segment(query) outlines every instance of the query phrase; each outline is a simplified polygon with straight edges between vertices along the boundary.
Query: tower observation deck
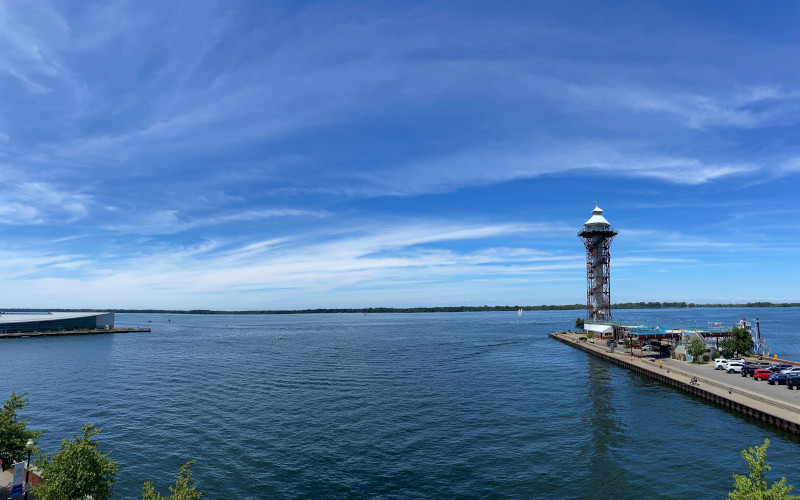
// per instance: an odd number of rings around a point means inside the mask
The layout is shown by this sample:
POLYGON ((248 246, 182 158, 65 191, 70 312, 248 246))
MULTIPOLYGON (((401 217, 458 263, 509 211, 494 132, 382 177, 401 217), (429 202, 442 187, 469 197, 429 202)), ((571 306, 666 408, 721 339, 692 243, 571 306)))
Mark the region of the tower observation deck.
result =
POLYGON ((610 284, 610 243, 617 234, 603 215, 603 210, 596 206, 592 212, 590 219, 585 222, 583 229, 579 231, 578 235, 584 243, 587 251, 587 305, 586 322, 611 321, 610 284))

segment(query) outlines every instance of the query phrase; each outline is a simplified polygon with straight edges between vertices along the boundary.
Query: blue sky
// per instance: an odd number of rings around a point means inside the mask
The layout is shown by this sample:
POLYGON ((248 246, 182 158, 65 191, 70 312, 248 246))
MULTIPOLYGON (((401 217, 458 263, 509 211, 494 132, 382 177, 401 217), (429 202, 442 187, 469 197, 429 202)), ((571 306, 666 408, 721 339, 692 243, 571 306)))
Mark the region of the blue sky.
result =
POLYGON ((800 35, 798 2, 323 2, 200 1, 62 2, 0 0, 0 262, 2 307, 279 309, 330 307, 571 304, 585 302, 585 249, 576 234, 597 202, 619 234, 612 245, 612 301, 800 302, 800 35))

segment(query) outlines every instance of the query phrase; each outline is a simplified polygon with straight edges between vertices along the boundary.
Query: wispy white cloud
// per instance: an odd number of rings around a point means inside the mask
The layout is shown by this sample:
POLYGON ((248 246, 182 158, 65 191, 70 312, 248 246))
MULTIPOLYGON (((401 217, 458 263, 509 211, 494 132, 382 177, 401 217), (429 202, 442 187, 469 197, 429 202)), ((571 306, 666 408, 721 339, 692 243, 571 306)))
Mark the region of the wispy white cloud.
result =
POLYGON ((641 257, 625 256, 627 257, 615 258, 614 261, 614 267, 627 267, 640 266, 644 264, 650 265, 651 264, 676 263, 697 263, 699 259, 691 258, 666 258, 653 256, 641 257))
POLYGON ((697 185, 724 178, 751 174, 760 170, 764 166, 747 163, 725 163, 705 162, 695 158, 673 157, 655 155, 649 156, 638 147, 619 150, 607 144, 591 143, 544 144, 540 147, 508 150, 500 148, 465 150, 449 156, 431 159, 406 165, 396 171, 376 172, 370 175, 365 194, 375 195, 388 194, 403 195, 454 191, 466 187, 541 177, 545 175, 607 175, 619 177, 656 179, 676 184, 697 185))
POLYGON ((625 228, 623 236, 634 244, 639 245, 647 252, 685 252, 691 250, 702 250, 706 251, 717 250, 728 250, 737 248, 742 249, 745 244, 739 241, 733 241, 713 236, 705 236, 679 231, 654 228, 650 229, 637 229, 625 228))
POLYGON ((188 296, 199 294, 239 294, 247 292, 273 297, 271 290, 291 291, 294 296, 306 292, 333 291, 352 286, 365 289, 385 287, 389 284, 407 286, 458 280, 469 268, 483 275, 519 279, 521 275, 543 274, 581 268, 580 254, 565 256, 524 248, 484 248, 467 252, 439 246, 448 242, 489 239, 506 234, 535 233, 547 229, 543 226, 511 224, 477 226, 427 223, 374 230, 368 234, 343 234, 337 239, 308 244, 301 240, 279 239, 261 241, 233 248, 216 241, 197 247, 167 249, 158 247, 157 253, 91 263, 81 256, 30 255, 26 257, 6 255, 5 261, 17 269, 25 269, 9 275, 19 289, 56 282, 85 290, 97 298, 114 297, 123 289, 136 290, 154 299, 172 293, 188 296), (64 274, 71 269, 80 269, 79 275, 64 274), (61 278, 41 277, 56 274, 61 278))
POLYGON ((781 171, 788 173, 793 173, 800 172, 800 156, 796 156, 780 163, 779 167, 781 171))
POLYGON ((709 127, 757 128, 779 125, 791 125, 800 122, 800 92, 780 90, 774 87, 758 86, 744 89, 738 92, 708 95, 669 91, 660 88, 636 87, 601 87, 566 84, 570 97, 595 107, 618 108, 626 108, 636 112, 661 113, 676 116, 691 128, 701 129, 709 127))
POLYGON ((0 224, 18 225, 31 224, 42 224, 55 221, 62 222, 73 222, 86 216, 93 201, 89 195, 78 192, 72 192, 69 188, 57 186, 44 182, 34 182, 22 180, 6 168, 6 183, 0 190, 5 202, 0 205, 0 224))
POLYGON ((49 82, 63 70, 54 50, 51 46, 51 42, 65 41, 69 28, 63 17, 46 3, 35 0, 28 2, 0 2, 0 72, 4 72, 20 82, 30 91, 39 93, 50 91, 49 82))
POLYGON ((108 224, 102 227, 106 230, 121 233, 130 233, 148 235, 174 234, 202 227, 216 226, 233 222, 252 221, 274 218, 291 217, 309 217, 316 218, 325 217, 326 213, 322 211, 316 211, 292 209, 266 209, 264 210, 246 210, 238 212, 223 213, 202 217, 190 216, 186 218, 181 218, 177 210, 158 211, 138 217, 135 221, 123 224, 108 224))
POLYGON ((47 273, 59 273, 59 271, 76 271, 90 264, 90 260, 84 255, 76 255, 53 253, 49 253, 39 250, 20 251, 8 250, 0 250, 0 271, 5 279, 12 281, 36 279, 47 273))

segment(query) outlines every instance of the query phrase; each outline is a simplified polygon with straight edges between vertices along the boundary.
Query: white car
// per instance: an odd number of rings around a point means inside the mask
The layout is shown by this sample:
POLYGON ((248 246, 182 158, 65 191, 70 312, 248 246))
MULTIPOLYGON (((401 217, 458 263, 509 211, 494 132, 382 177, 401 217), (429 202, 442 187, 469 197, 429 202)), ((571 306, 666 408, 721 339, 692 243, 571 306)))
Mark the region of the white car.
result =
POLYGON ((796 366, 791 368, 785 369, 780 371, 780 373, 783 373, 791 375, 800 375, 800 366, 796 366))
POLYGON ((732 358, 728 359, 722 358, 716 358, 714 365, 716 370, 722 369, 723 370, 727 370, 727 364, 733 362, 741 362, 743 365, 745 361, 743 358, 732 358))
POLYGON ((744 363, 740 361, 734 361, 730 360, 726 365, 726 369, 727 373, 741 373, 744 363))

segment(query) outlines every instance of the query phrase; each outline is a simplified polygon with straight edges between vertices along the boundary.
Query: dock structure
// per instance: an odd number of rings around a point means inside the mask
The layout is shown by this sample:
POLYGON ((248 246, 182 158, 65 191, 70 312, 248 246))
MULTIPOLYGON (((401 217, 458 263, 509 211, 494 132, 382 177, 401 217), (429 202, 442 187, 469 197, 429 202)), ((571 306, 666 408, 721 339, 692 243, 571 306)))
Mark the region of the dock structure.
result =
POLYGON ((654 341, 670 342, 674 344, 682 339, 684 335, 697 335, 703 337, 706 341, 713 340, 718 341, 731 335, 731 328, 723 326, 712 326, 705 328, 691 328, 669 327, 662 329, 657 326, 632 325, 624 322, 607 321, 605 322, 585 325, 584 329, 592 332, 600 338, 621 341, 628 339, 635 342, 646 340, 654 341))
POLYGON ((766 385, 766 382, 756 382, 750 378, 742 377, 738 374, 728 374, 716 372, 710 364, 695 365, 687 362, 652 356, 637 357, 627 351, 618 350, 613 353, 605 342, 593 343, 581 339, 581 334, 570 332, 553 332, 548 335, 558 341, 623 367, 658 380, 663 383, 795 434, 800 434, 800 391, 790 391, 784 386, 777 386, 778 389, 766 391, 760 384, 766 385), (689 383, 693 377, 697 377, 697 384, 689 383))

